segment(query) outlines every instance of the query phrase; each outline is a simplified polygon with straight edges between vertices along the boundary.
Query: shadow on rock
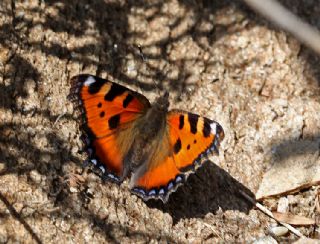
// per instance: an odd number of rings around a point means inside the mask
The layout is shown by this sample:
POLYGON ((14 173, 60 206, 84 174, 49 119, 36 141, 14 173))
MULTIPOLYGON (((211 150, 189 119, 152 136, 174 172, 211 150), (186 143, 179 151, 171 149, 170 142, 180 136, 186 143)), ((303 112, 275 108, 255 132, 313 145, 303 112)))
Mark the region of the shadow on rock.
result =
POLYGON ((14 207, 2 193, 0 193, 0 201, 5 205, 12 216, 19 221, 19 223, 23 225, 25 229, 29 232, 35 242, 36 243, 41 244, 42 242, 38 235, 36 233, 33 229, 24 219, 21 215, 22 214, 18 213, 14 207))
POLYGON ((215 213, 220 207, 223 211, 230 210, 236 210, 247 213, 254 206, 244 199, 239 193, 241 191, 254 198, 254 194, 247 188, 235 179, 224 170, 207 160, 202 167, 197 170, 196 174, 192 174, 184 185, 179 188, 175 193, 172 193, 166 205, 159 201, 151 201, 147 202, 148 206, 160 209, 162 211, 169 213, 173 219, 175 224, 177 222, 182 218, 196 218, 203 217, 208 213, 215 213))
POLYGON ((291 158, 296 158, 300 156, 303 156, 305 161, 308 155, 313 155, 318 152, 319 152, 320 148, 320 135, 315 135, 315 136, 301 140, 286 140, 279 144, 273 145, 271 150, 275 153, 274 154, 273 162, 279 164, 287 161, 291 158))

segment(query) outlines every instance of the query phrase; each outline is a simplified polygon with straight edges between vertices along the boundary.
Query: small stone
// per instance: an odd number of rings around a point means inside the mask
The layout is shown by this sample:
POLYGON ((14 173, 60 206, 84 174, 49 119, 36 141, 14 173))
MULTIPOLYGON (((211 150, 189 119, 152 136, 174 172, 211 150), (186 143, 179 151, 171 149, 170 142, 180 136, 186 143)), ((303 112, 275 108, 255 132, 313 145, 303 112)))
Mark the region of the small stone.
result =
POLYGON ((78 192, 77 188, 73 187, 70 187, 69 189, 71 193, 75 193, 78 192))
POLYGON ((278 237, 286 235, 288 233, 288 229, 286 227, 282 226, 276 226, 269 228, 270 235, 271 234, 278 237))

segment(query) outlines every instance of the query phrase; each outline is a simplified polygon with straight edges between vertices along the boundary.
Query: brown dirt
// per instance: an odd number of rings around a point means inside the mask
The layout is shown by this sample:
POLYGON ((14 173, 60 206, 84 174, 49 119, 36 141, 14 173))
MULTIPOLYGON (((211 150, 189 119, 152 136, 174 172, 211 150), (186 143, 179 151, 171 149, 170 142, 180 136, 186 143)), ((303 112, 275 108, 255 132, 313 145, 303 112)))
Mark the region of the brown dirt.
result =
MULTIPOLYGON (((268 235, 268 228, 275 223, 255 209, 238 194, 239 190, 252 194, 256 192, 264 174, 273 158, 274 149, 279 147, 294 148, 305 140, 315 140, 320 137, 319 90, 320 81, 319 58, 288 35, 272 26, 249 10, 241 1, 110 1, 106 0, 84 1, 5 1, 0 2, 0 200, 0 242, 48 243, 151 242, 249 242, 268 235), (172 107, 198 113, 220 122, 224 128, 226 135, 219 158, 207 163, 172 195, 167 205, 157 202, 145 202, 130 193, 127 182, 119 186, 104 182, 89 169, 82 170, 83 158, 78 119, 73 114, 73 106, 67 99, 70 86, 69 78, 80 73, 90 73, 111 79, 141 92, 153 101, 158 92, 152 81, 159 83, 162 89, 170 91, 172 107), (141 45, 148 60, 143 63, 136 45, 141 45)), ((316 219, 315 206, 317 187, 289 196, 291 212, 316 219)), ((282 1, 293 11, 319 29, 320 4, 316 1, 282 1)), ((307 236, 319 239, 319 226, 299 229, 307 236)), ((278 198, 263 202, 271 209, 276 209, 278 198)), ((277 241, 290 241, 298 239, 289 233, 277 241)))

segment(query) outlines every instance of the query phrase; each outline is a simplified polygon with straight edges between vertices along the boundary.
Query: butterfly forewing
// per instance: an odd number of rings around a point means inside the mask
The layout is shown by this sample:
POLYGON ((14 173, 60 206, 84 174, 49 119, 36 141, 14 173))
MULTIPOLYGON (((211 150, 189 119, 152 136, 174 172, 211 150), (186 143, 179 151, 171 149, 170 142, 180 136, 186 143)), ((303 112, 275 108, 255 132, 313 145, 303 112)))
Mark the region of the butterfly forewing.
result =
POLYGON ((174 110, 169 113, 168 117, 170 141, 171 145, 173 145, 173 155, 178 169, 183 172, 193 171, 198 166, 201 164, 203 158, 214 152, 218 154, 220 143, 224 137, 224 132, 221 126, 216 122, 207 118, 194 114, 177 110, 174 110))
POLYGON ((71 94, 77 99, 77 102, 83 113, 83 129, 85 133, 85 140, 90 157, 89 160, 101 169, 106 176, 115 181, 120 181, 123 177, 124 164, 123 161, 125 155, 133 142, 133 132, 134 122, 141 117, 150 106, 149 101, 143 96, 127 88, 120 85, 101 78, 89 75, 80 75, 72 78, 71 94))

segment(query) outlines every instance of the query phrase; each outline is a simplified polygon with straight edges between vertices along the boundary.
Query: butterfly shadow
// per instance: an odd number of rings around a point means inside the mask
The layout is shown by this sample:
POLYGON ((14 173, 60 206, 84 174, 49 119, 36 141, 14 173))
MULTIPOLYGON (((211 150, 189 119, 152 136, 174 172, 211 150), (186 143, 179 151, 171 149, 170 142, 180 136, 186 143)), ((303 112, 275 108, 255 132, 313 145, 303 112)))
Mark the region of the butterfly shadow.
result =
POLYGON ((173 219, 174 223, 176 223, 183 218, 201 218, 210 213, 215 213, 220 207, 223 211, 230 210, 236 210, 247 213, 254 206, 244 199, 239 192, 241 191, 254 198, 254 194, 247 188, 235 179, 228 173, 224 170, 208 160, 204 164, 196 173, 191 175, 185 184, 179 188, 176 192, 172 193, 167 203, 163 203, 159 201, 154 200, 147 202, 147 205, 152 208, 156 208, 162 211, 170 214, 173 219))

